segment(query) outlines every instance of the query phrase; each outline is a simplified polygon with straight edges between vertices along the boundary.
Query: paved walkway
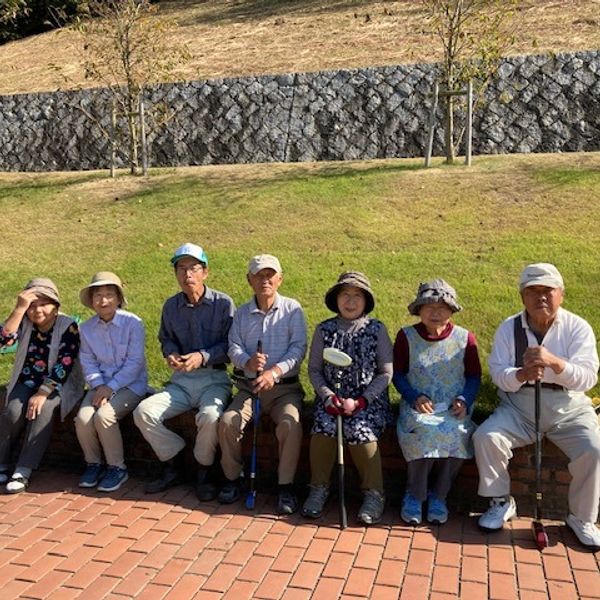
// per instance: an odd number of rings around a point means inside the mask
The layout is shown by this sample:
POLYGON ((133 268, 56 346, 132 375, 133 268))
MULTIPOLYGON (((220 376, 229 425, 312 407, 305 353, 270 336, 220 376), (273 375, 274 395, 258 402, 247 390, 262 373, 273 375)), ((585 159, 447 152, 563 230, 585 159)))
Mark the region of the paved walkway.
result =
POLYGON ((445 526, 410 528, 400 523, 396 508, 389 510, 382 525, 366 529, 351 519, 351 527, 342 532, 337 528, 335 505, 324 519, 308 523, 300 517, 282 518, 273 517, 274 497, 259 496, 258 510, 250 515, 240 504, 233 509, 213 503, 200 505, 190 489, 182 485, 158 497, 144 496, 140 480, 131 480, 114 495, 81 494, 76 485, 76 477, 55 472, 38 473, 27 493, 15 496, 0 495, 0 599, 11 600, 18 598, 64 600, 75 599, 227 599, 244 600, 252 598, 297 600, 342 598, 468 600, 493 599, 522 600, 600 598, 599 556, 580 550, 572 534, 556 523, 547 523, 551 546, 541 555, 533 546, 529 519, 515 520, 510 529, 486 538, 478 531, 472 517, 453 517, 445 526))

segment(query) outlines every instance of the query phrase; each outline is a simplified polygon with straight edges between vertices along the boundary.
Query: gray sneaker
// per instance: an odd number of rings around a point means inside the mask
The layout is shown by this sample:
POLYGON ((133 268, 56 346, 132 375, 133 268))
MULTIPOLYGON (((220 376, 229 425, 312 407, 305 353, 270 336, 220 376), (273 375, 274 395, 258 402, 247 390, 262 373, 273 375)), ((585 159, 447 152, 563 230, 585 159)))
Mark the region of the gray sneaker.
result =
POLYGON ((381 520, 385 503, 385 496, 377 490, 366 490, 364 493, 363 502, 358 513, 358 520, 368 525, 377 523, 381 520))
POLYGON ((317 518, 321 516, 324 508, 325 503, 329 495, 329 490, 328 486, 310 486, 310 490, 309 495, 304 503, 301 513, 304 517, 317 518))

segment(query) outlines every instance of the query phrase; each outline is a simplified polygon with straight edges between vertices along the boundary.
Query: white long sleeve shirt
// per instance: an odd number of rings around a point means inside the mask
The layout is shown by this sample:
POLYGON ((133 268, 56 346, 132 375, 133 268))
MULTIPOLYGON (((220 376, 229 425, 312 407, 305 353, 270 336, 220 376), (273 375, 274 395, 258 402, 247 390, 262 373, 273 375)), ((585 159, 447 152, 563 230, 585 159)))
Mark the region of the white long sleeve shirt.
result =
MULTIPOLYGON (((599 363, 595 335, 589 323, 582 318, 564 309, 559 308, 555 320, 543 338, 541 345, 558 357, 566 361, 565 369, 557 375, 551 368, 545 368, 542 381, 560 385, 568 390, 585 392, 597 384, 599 363)), ((524 384, 517 379, 518 368, 515 364, 514 318, 518 315, 514 315, 504 321, 496 332, 491 353, 488 360, 490 374, 495 385, 502 390, 508 392, 517 392, 524 384)), ((536 346, 540 345, 527 323, 525 310, 520 313, 522 326, 525 330, 529 346, 536 346)))

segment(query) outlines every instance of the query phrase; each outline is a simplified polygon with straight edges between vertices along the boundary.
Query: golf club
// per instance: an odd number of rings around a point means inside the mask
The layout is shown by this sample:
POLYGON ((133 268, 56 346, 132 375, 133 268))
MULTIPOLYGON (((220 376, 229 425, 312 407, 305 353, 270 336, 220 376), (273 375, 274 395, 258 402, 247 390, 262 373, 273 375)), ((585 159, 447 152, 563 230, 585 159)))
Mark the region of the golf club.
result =
MULTIPOLYGON (((257 462, 257 449, 258 431, 260 420, 260 400, 258 394, 252 396, 253 433, 253 440, 250 467, 250 473, 249 490, 246 497, 245 505, 248 510, 252 510, 255 508, 256 500, 256 484, 257 462)), ((260 339, 257 344, 257 353, 262 353, 262 342, 260 339)), ((257 375, 261 373, 258 371, 257 375)))
POLYGON ((536 499, 534 517, 532 525, 536 547, 541 551, 549 545, 548 537, 543 524, 541 521, 542 517, 542 500, 541 477, 542 447, 542 435, 540 431, 541 386, 541 381, 536 379, 534 388, 535 416, 535 459, 536 481, 536 499))
MULTIPOLYGON (((347 514, 345 504, 345 483, 344 460, 344 448, 343 427, 342 414, 337 414, 337 437, 338 449, 337 453, 338 461, 339 512, 341 529, 347 528, 347 514)), ((338 395, 341 387, 341 379, 342 369, 351 365, 353 361, 349 355, 336 348, 328 347, 323 350, 323 360, 336 367, 337 367, 335 388, 338 395)))

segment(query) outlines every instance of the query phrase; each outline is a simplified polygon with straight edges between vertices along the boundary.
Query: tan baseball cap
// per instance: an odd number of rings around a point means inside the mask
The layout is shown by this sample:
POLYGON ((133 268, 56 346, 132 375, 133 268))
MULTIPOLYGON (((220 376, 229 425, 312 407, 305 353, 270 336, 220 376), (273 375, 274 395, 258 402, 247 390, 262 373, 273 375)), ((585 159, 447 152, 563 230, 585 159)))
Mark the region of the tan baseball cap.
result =
POLYGON ((248 265, 248 273, 254 275, 264 269, 271 269, 278 273, 282 273, 280 262, 276 257, 268 254, 260 254, 262 255, 257 255, 251 258, 248 265))

